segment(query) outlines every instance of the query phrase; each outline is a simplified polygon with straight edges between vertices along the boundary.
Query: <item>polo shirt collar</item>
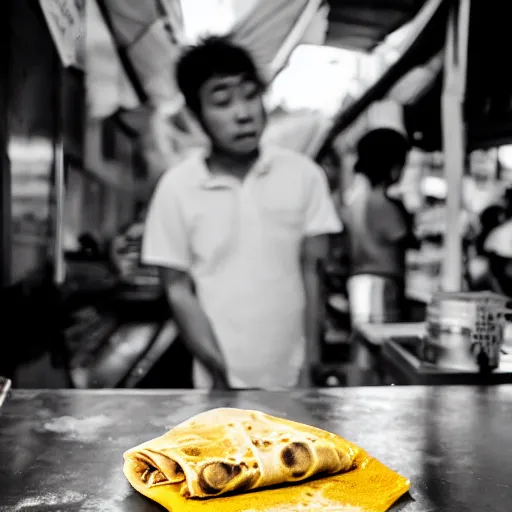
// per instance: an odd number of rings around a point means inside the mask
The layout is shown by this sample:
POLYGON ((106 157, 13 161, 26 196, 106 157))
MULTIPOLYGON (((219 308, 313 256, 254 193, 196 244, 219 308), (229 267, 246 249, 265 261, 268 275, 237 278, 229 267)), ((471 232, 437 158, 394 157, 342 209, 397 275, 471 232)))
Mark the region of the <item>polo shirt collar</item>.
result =
MULTIPOLYGON (((202 188, 210 189, 223 188, 231 188, 238 183, 237 179, 227 174, 212 174, 209 170, 206 164, 206 152, 201 152, 199 156, 202 170, 202 174, 200 184, 202 188)), ((260 155, 249 172, 251 174, 259 176, 268 174, 272 168, 270 155, 271 153, 271 149, 262 145, 260 155)))

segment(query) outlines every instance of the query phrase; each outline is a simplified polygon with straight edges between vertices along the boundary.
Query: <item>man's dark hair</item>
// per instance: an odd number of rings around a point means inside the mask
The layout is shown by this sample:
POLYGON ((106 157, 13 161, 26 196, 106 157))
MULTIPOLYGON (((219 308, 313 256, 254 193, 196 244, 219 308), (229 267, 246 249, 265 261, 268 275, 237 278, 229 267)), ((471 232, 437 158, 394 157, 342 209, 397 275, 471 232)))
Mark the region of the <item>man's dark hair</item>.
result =
POLYGON ((377 186, 388 181, 391 175, 392 171, 396 166, 403 167, 405 164, 410 146, 406 138, 401 134, 391 129, 378 129, 369 133, 360 140, 357 147, 357 151, 358 159, 355 166, 355 171, 367 176, 373 186, 377 186))
POLYGON ((243 75, 249 80, 254 82, 264 90, 265 84, 258 71, 255 62, 247 50, 235 44, 226 36, 209 36, 196 45, 186 49, 179 59, 176 66, 176 79, 178 86, 184 97, 187 105, 192 112, 199 116, 201 109, 199 91, 206 81, 217 76, 234 76, 243 75))

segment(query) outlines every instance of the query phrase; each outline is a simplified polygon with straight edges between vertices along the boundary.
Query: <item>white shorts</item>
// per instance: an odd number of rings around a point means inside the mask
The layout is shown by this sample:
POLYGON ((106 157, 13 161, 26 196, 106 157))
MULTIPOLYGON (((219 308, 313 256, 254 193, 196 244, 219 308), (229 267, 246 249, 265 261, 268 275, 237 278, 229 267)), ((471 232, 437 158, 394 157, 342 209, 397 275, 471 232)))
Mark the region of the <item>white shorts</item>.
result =
POLYGON ((362 274, 350 277, 347 282, 351 319, 352 325, 364 323, 384 323, 399 322, 402 318, 402 300, 403 292, 396 281, 392 279, 373 275, 362 274))

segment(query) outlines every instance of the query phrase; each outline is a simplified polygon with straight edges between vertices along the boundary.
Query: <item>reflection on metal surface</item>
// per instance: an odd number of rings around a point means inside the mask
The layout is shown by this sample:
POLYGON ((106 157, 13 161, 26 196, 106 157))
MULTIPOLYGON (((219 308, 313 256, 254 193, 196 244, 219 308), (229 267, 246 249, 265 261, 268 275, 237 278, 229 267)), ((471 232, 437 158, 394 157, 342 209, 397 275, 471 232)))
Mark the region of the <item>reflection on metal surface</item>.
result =
POLYGON ((11 383, 10 379, 0 376, 0 407, 2 406, 9 392, 11 387, 11 383))
POLYGON ((53 156, 53 142, 47 137, 12 137, 8 145, 8 153, 11 163, 11 170, 12 252, 12 280, 16 281, 22 278, 33 269, 39 266, 46 258, 48 254, 48 244, 53 231, 51 223, 52 213, 52 178, 53 156))

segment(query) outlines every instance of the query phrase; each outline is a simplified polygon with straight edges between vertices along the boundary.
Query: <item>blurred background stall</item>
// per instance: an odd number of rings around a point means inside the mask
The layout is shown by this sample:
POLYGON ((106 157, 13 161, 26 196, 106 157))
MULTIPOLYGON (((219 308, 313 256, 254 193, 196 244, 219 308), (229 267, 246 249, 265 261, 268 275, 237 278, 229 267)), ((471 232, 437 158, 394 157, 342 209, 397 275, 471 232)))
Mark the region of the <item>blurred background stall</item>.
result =
MULTIPOLYGON (((180 343, 154 268, 140 266, 139 254, 147 202, 159 177, 192 148, 206 144, 203 132, 185 108, 173 78, 173 66, 182 47, 209 33, 229 33, 253 52, 270 85, 265 101, 270 115, 264 141, 291 147, 316 159, 326 171, 335 203, 341 208, 347 193, 358 185, 353 172, 356 143, 368 127, 372 106, 387 101, 401 110, 412 147, 402 180, 391 193, 401 197, 414 218, 421 249, 408 252, 407 292, 409 321, 423 321, 431 295, 444 286, 466 289, 496 289, 496 283, 509 280, 506 236, 493 231, 511 219, 507 190, 512 184, 511 140, 509 103, 512 87, 504 70, 507 6, 492 11, 473 1, 467 27, 454 15, 448 0, 360 2, 312 0, 209 0, 198 10, 195 0, 4 0, 0 8, 3 31, 1 89, 2 121, 0 135, 2 173, 0 243, 3 292, 10 345, 29 340, 1 362, 0 372, 14 378, 15 385, 29 387, 187 386, 191 361, 180 343), (448 127, 442 118, 447 79, 460 76, 448 56, 453 47, 447 26, 465 27, 456 37, 469 39, 467 78, 460 83, 464 123, 448 127), (443 154, 443 134, 457 129, 461 143, 443 154), (497 260, 505 273, 494 276, 497 260)), ((348 264, 344 236, 332 237, 330 259, 322 270, 327 317, 323 342, 324 365, 318 369, 318 383, 343 384, 351 359, 351 332, 346 287, 348 264)))

